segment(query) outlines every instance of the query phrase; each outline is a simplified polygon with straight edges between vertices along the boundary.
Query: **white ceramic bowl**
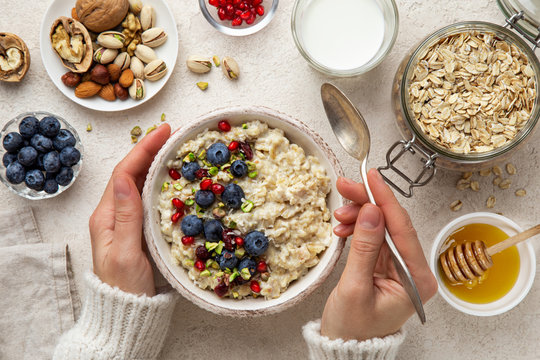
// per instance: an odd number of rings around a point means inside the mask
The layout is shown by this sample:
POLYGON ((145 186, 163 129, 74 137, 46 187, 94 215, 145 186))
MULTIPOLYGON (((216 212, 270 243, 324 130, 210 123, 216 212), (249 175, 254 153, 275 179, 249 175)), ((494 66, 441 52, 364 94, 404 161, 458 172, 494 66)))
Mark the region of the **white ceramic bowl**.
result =
POLYGON ((491 316, 501 314, 510 310, 519 304, 527 295, 533 284, 536 272, 536 260, 534 250, 528 241, 518 244, 517 247, 520 258, 520 268, 518 277, 513 287, 505 296, 498 300, 487 304, 473 304, 462 300, 457 297, 448 290, 442 279, 443 274, 440 273, 438 265, 438 259, 441 252, 441 248, 445 241, 451 233, 463 226, 474 223, 481 223, 496 226, 510 236, 512 236, 524 230, 512 220, 500 215, 486 212, 478 212, 464 215, 452 221, 443 228, 436 237, 430 255, 430 265, 432 270, 436 277, 439 284, 439 294, 452 306, 458 310, 467 314, 478 316, 491 316))
POLYGON ((140 105, 148 101, 160 91, 173 73, 177 58, 178 50, 178 34, 175 20, 169 7, 164 0, 142 0, 144 5, 150 5, 155 9, 156 15, 156 26, 164 29, 168 35, 167 41, 162 45, 154 49, 158 57, 166 63, 168 70, 166 75, 161 79, 155 82, 147 80, 144 82, 147 94, 143 100, 135 100, 131 98, 124 100, 107 101, 98 96, 82 99, 75 96, 74 89, 65 86, 61 80, 61 76, 70 70, 62 65, 59 57, 55 52, 51 45, 49 37, 52 24, 58 17, 63 16, 70 17, 71 10, 75 5, 75 0, 54 0, 46 11, 41 24, 40 41, 41 58, 44 66, 51 80, 62 93, 71 100, 80 105, 93 110, 104 111, 120 111, 130 109, 140 105))
MULTIPOLYGON (((185 269, 175 264, 170 253, 170 246, 162 236, 160 229, 160 218, 158 208, 162 183, 167 179, 168 173, 166 163, 169 159, 174 159, 179 146, 186 141, 192 139, 206 128, 216 128, 219 120, 227 119, 234 126, 250 120, 258 119, 267 123, 270 127, 283 129, 288 139, 302 147, 306 153, 316 156, 325 168, 333 184, 343 172, 336 157, 329 147, 320 137, 301 122, 283 114, 263 107, 235 107, 214 111, 177 130, 157 154, 150 168, 143 190, 144 224, 144 232, 149 251, 161 273, 178 292, 191 301, 202 308, 217 314, 240 317, 268 315, 282 311, 298 303, 310 294, 328 277, 338 260, 346 240, 332 235, 333 241, 320 258, 320 262, 304 276, 291 284, 285 292, 277 299, 266 300, 262 297, 239 300, 218 297, 213 291, 201 289, 190 280, 185 269)), ((328 206, 331 212, 343 205, 343 200, 336 190, 332 190, 327 199, 328 206)), ((332 226, 338 225, 334 219, 332 226)))

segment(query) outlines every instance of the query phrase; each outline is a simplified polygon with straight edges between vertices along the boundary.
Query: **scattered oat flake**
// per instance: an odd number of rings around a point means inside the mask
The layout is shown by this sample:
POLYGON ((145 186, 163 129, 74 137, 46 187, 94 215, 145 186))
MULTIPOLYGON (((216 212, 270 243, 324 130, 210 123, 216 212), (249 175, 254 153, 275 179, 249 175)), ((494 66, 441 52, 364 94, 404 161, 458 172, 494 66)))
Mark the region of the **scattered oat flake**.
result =
POLYGON ((500 189, 508 189, 510 186, 512 182, 510 179, 503 179, 499 185, 498 185, 500 189))
POLYGON ((499 177, 495 177, 493 180, 493 185, 497 186, 502 182, 502 178, 498 176, 499 177))
POLYGON ((478 192, 480 190, 480 186, 478 181, 472 181, 470 185, 471 189, 472 190, 476 192, 478 192))
POLYGON ((494 166, 492 170, 493 174, 497 176, 501 176, 502 174, 502 169, 498 166, 494 166))
POLYGON ((495 204, 496 204, 496 200, 495 196, 491 195, 487 200, 486 205, 487 208, 494 208, 495 204))
POLYGON ((464 190, 470 187, 471 185, 471 184, 470 180, 466 179, 459 179, 456 186, 458 190, 464 190))
POLYGON ((464 172, 462 175, 462 179, 467 180, 471 178, 473 174, 472 172, 464 172))
POLYGON ((462 208, 463 204, 460 200, 456 200, 450 204, 450 209, 455 212, 459 211, 462 208))
POLYGON ((517 191, 516 189, 515 195, 519 197, 523 197, 526 196, 526 190, 524 189, 518 189, 517 191))
POLYGON ((484 169, 479 172, 479 175, 483 177, 489 176, 491 173, 491 169, 484 169))
POLYGON ((515 175, 517 172, 517 170, 514 164, 510 163, 509 162, 506 166, 506 170, 509 175, 515 175))

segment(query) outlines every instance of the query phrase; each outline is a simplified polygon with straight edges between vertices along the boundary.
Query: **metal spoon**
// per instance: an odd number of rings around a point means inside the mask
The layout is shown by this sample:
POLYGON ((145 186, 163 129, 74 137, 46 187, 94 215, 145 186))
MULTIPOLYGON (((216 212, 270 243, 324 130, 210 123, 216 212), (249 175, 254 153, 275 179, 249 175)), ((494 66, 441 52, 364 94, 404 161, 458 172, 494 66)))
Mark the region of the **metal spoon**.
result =
MULTIPOLYGON (((326 113, 335 135, 345 150, 353 157, 357 159, 361 162, 361 176, 368 196, 371 203, 376 204, 368 183, 367 174, 367 163, 370 147, 370 134, 366 123, 359 111, 343 93, 338 88, 328 83, 324 83, 321 88, 321 94, 323 103, 326 113)), ((411 274, 387 230, 385 230, 385 240, 392 254, 393 261, 401 282, 413 304, 420 319, 423 325, 426 320, 422 302, 416 286, 411 274)))

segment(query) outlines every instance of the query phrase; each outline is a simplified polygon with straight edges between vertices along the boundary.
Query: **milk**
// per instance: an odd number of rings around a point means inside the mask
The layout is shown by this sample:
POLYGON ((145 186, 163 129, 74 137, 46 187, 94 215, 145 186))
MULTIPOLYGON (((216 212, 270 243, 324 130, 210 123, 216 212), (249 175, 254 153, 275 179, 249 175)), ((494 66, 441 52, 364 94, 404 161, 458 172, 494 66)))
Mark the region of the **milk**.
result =
POLYGON ((385 27, 384 15, 375 0, 312 0, 310 4, 306 6, 301 21, 301 37, 305 51, 317 62, 331 69, 340 70, 351 70, 359 67, 370 61, 380 48, 383 42, 385 27))

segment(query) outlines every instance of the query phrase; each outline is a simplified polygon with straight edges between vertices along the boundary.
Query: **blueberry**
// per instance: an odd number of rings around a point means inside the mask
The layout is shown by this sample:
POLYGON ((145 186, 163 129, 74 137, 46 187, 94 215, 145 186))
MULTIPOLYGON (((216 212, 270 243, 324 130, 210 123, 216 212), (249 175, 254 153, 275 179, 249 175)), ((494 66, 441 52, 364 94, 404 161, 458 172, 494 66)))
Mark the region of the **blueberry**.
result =
POLYGON ((200 190, 196 192, 195 197, 195 201, 201 208, 205 208, 205 209, 209 207, 213 204, 215 200, 215 196, 213 192, 208 190, 200 190))
POLYGON ((188 181, 192 181, 196 179, 196 175, 195 174, 200 168, 199 164, 196 162, 184 162, 182 165, 181 172, 184 178, 188 180, 188 181))
POLYGON ((60 157, 58 152, 54 151, 52 151, 44 155, 43 162, 43 169, 48 172, 58 172, 60 169, 62 165, 60 161, 60 157))
POLYGON ((19 163, 25 166, 29 167, 33 165, 36 161, 38 157, 38 153, 37 150, 30 146, 31 147, 25 147, 20 150, 18 154, 18 159, 19 163))
POLYGON ((184 217, 181 223, 181 229, 185 236, 196 236, 200 234, 203 230, 203 224, 202 220, 195 215, 189 215, 185 217, 184 217))
POLYGON ((58 151, 60 151, 66 147, 69 146, 73 147, 76 144, 76 140, 74 136, 69 130, 65 129, 61 129, 58 134, 53 140, 53 144, 54 148, 58 151))
POLYGON ((59 174, 56 172, 46 172, 45 177, 46 180, 55 180, 57 175, 59 174))
POLYGON ((17 161, 17 155, 16 153, 12 153, 6 152, 3 156, 3 157, 2 161, 4 166, 6 167, 10 164, 16 161, 17 161))
POLYGON ((219 265, 222 270, 229 269, 234 269, 238 263, 238 259, 233 252, 231 252, 227 250, 223 250, 221 255, 219 258, 219 265))
POLYGON ((69 167, 62 167, 58 173, 55 177, 56 182, 60 185, 63 186, 67 186, 72 180, 74 175, 73 170, 69 167))
POLYGON ((47 193, 49 194, 53 194, 57 192, 59 188, 59 186, 57 182, 53 179, 46 179, 45 182, 43 190, 47 193))
POLYGON ((44 117, 39 123, 39 132, 43 135, 49 138, 53 138, 59 134, 60 127, 61 127, 60 123, 56 118, 52 117, 44 117))
POLYGON ((45 178, 43 174, 40 170, 34 169, 27 172, 25 178, 25 182, 28 188, 38 191, 40 191, 44 188, 45 178))
POLYGON ((235 177, 240 178, 246 175, 248 171, 248 167, 246 163, 241 160, 237 160, 232 163, 230 170, 231 174, 235 177))
POLYGON ((212 242, 217 242, 221 240, 222 240, 223 229, 223 225, 222 224, 219 220, 212 219, 210 220, 205 221, 204 226, 204 235, 207 241, 212 242))
POLYGON ((253 259, 249 258, 245 258, 241 260, 238 266, 238 270, 241 271, 242 271, 242 269, 246 268, 248 269, 251 276, 255 275, 257 264, 253 259))
POLYGON ((19 132, 23 138, 25 138, 29 139, 39 132, 39 122, 35 117, 31 116, 28 117, 26 117, 20 122, 19 127, 19 132))
POLYGON ((49 152, 53 149, 53 145, 52 140, 46 137, 41 134, 36 134, 31 138, 30 142, 32 147, 33 147, 40 152, 45 153, 49 152))
POLYGON ((15 152, 23 146, 23 140, 22 136, 18 133, 14 132, 9 132, 11 133, 6 134, 4 138, 3 139, 3 146, 6 151, 11 152, 15 152))
POLYGON ((60 154, 60 160, 63 166, 72 166, 78 163, 80 159, 81 155, 79 151, 75 148, 71 146, 70 146, 63 148, 60 154))
POLYGON ((43 171, 45 170, 44 168, 44 164, 43 162, 45 154, 41 153, 39 153, 36 161, 35 168, 36 168, 43 171))
POLYGON ((244 192, 240 186, 233 183, 226 186, 224 191, 221 196, 223 202, 230 208, 235 209, 239 209, 242 204, 242 200, 245 196, 244 192))
POLYGON ((268 238, 262 233, 258 231, 251 231, 245 236, 244 241, 244 247, 248 254, 252 256, 259 256, 263 254, 267 250, 269 243, 268 238))
POLYGON ((7 166, 6 171, 6 177, 9 182, 13 184, 19 184, 24 181, 25 177, 25 167, 18 162, 16 161, 7 166))
POLYGON ((226 145, 222 143, 215 143, 208 148, 206 156, 208 161, 215 166, 219 166, 224 164, 228 162, 230 158, 230 153, 226 145))

